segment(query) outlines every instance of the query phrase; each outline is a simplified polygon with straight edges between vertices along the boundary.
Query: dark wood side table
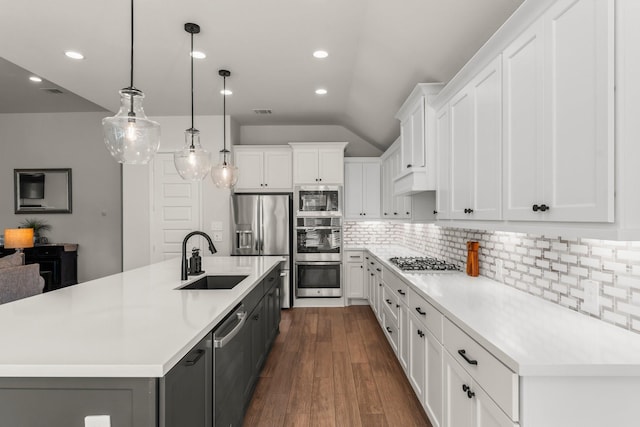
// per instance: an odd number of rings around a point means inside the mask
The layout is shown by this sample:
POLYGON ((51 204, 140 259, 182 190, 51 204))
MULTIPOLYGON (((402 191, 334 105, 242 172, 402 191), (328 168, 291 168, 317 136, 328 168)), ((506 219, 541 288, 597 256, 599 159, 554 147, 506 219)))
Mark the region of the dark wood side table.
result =
MULTIPOLYGON (((24 249, 25 260, 25 264, 31 264, 35 263, 39 264, 41 277, 45 278, 45 291, 53 290, 72 285, 77 284, 77 256, 78 244, 62 244, 44 244, 24 249)), ((4 247, 0 247, 0 256, 6 255, 15 251, 14 249, 4 249, 4 247)))

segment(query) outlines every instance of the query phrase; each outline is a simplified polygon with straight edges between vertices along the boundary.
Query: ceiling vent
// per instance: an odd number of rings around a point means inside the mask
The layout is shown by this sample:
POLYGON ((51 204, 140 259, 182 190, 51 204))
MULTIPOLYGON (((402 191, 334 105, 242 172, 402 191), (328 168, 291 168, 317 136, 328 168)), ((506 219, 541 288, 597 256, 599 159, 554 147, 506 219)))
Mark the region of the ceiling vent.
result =
POLYGON ((261 115, 265 115, 272 114, 272 110, 270 109, 253 109, 253 112, 256 114, 261 115))
POLYGON ((54 94, 63 94, 64 92, 59 89, 55 88, 41 88, 41 90, 42 90, 49 93, 54 94))

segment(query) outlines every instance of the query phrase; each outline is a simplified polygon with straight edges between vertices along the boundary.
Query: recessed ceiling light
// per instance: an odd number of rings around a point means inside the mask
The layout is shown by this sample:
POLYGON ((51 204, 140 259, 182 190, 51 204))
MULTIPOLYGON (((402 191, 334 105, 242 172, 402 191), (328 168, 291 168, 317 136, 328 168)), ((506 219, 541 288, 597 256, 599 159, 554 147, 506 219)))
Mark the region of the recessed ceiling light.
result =
POLYGON ((193 51, 191 54, 193 58, 198 59, 202 59, 206 58, 206 54, 203 52, 197 51, 193 51))
POLYGON ((81 54, 81 53, 73 51, 66 51, 65 54, 68 57, 72 59, 76 59, 79 60, 84 59, 84 55, 81 54))
POLYGON ((322 59, 328 57, 328 52, 327 52, 323 50, 318 50, 313 53, 313 56, 316 58, 322 59))
POLYGON ((320 88, 322 89, 318 89, 314 92, 318 95, 326 95, 328 90, 320 88))
POLYGON ((226 90, 222 90, 221 89, 220 94, 228 96, 233 94, 233 92, 231 90, 227 89, 226 90))
POLYGON ((42 82, 42 79, 39 77, 35 76, 31 76, 30 78, 29 76, 29 80, 33 82, 38 82, 36 83, 42 82))

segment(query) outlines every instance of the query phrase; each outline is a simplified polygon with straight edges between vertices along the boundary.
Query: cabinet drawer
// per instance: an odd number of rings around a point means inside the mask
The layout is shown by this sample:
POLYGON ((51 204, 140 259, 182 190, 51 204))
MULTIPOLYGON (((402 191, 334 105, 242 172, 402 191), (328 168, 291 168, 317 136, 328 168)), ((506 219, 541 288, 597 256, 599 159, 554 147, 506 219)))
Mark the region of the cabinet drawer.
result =
POLYGON ((440 342, 442 342, 443 315, 414 290, 409 287, 408 292, 409 303, 408 301, 409 309, 421 322, 436 338, 440 342))
POLYGON ((398 352, 399 332, 398 329, 397 321, 394 321, 391 311, 387 304, 383 304, 383 329, 385 334, 389 340, 392 347, 396 355, 398 352))
POLYGON ((360 251, 346 251, 345 254, 345 262, 361 263, 363 261, 364 257, 363 253, 360 251))
POLYGON ((477 382, 512 420, 518 421, 518 376, 463 331, 456 326, 449 320, 445 318, 443 328, 444 347, 477 382))
POLYGON ((399 277, 395 273, 388 269, 384 268, 385 271, 383 275, 385 282, 389 287, 397 296, 400 302, 406 305, 408 304, 408 285, 399 277))
POLYGON ((388 308, 390 314, 392 318, 396 325, 398 324, 399 316, 399 302, 394 292, 387 286, 383 286, 382 299, 381 304, 388 308))

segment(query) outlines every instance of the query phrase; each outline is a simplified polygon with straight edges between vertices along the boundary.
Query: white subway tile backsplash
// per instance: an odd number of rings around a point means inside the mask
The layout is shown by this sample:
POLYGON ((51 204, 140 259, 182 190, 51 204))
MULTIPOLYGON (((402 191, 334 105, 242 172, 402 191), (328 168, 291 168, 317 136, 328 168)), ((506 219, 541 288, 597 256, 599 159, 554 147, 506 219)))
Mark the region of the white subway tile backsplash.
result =
POLYGON ((503 282, 505 286, 510 286, 588 315, 595 316, 602 320, 640 333, 640 242, 616 242, 587 239, 564 239, 560 237, 506 232, 488 232, 436 226, 429 224, 403 224, 379 222, 364 223, 345 221, 343 239, 346 246, 387 245, 402 245, 428 255, 445 259, 456 264, 464 271, 467 253, 466 242, 472 240, 480 242, 480 274, 491 278, 495 278, 495 263, 497 259, 503 260, 503 282), (580 279, 590 279, 601 282, 600 309, 594 314, 580 309, 585 295, 580 284, 580 279))

